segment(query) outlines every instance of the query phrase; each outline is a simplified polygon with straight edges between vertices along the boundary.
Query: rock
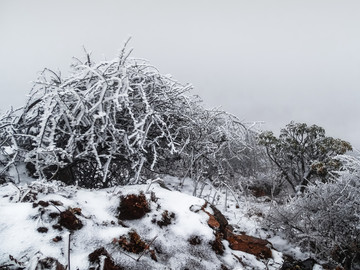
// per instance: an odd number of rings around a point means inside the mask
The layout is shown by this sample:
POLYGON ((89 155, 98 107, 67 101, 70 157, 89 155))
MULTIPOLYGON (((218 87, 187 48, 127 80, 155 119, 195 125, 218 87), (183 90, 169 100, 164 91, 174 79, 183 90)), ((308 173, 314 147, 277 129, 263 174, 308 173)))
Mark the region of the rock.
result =
POLYGON ((219 230, 224 233, 225 230, 229 224, 226 218, 215 206, 211 205, 210 206, 210 207, 213 211, 214 214, 213 215, 216 220, 219 224, 220 226, 219 230))
POLYGON ((207 211, 205 209, 207 206, 207 201, 201 208, 209 217, 208 224, 211 228, 219 231, 223 233, 224 233, 225 229, 228 225, 228 223, 225 217, 215 206, 211 205, 210 206, 210 207, 213 211, 214 214, 211 214, 207 211))
POLYGON ((39 205, 43 207, 47 207, 49 206, 49 202, 40 200, 41 201, 36 202, 38 203, 34 202, 32 206, 34 207, 32 208, 35 208, 39 206, 39 205))
POLYGON ((41 227, 37 228, 37 231, 40 233, 47 233, 48 232, 48 228, 44 227, 41 227))
POLYGON ((239 235, 229 232, 228 231, 226 239, 229 243, 230 248, 234 250, 237 250, 252 254, 259 258, 262 258, 267 259, 272 257, 272 253, 270 247, 271 247, 271 243, 266 240, 246 235, 239 235))
POLYGON ((49 206, 49 202, 40 200, 39 202, 38 200, 38 205, 42 206, 43 207, 48 207, 49 206))
POLYGON ((100 247, 102 248, 99 248, 93 252, 88 256, 89 260, 94 266, 89 268, 89 269, 98 270, 123 270, 125 269, 115 264, 113 259, 104 247, 100 247))
POLYGON ((62 237, 61 236, 57 236, 52 239, 54 243, 55 241, 56 243, 62 241, 62 237))
POLYGON ((202 239, 198 236, 194 236, 192 237, 188 240, 190 244, 195 246, 196 245, 200 245, 202 243, 202 239))
POLYGON ((49 202, 56 206, 63 206, 63 203, 59 201, 54 200, 50 200, 49 202))
POLYGON ((212 229, 219 230, 220 228, 220 224, 216 219, 214 216, 207 212, 206 212, 209 216, 208 224, 212 229))
POLYGON ((258 238, 246 235, 240 235, 234 234, 232 226, 228 224, 226 217, 213 205, 210 206, 213 211, 213 215, 206 211, 207 203, 200 209, 209 215, 208 225, 216 231, 215 236, 215 240, 211 244, 213 249, 216 253, 222 255, 224 248, 221 242, 223 240, 227 240, 231 249, 240 251, 252 254, 259 258, 263 258, 267 259, 272 257, 272 253, 270 248, 272 247, 271 243, 265 240, 258 238))
POLYGON ((212 247, 216 254, 221 255, 225 252, 224 251, 225 248, 222 242, 223 238, 223 234, 219 232, 216 232, 215 235, 215 240, 211 242, 210 243, 212 247))
POLYGON ((309 258, 303 261, 300 261, 296 260, 290 256, 284 255, 284 262, 280 270, 312 270, 316 262, 314 259, 309 258))

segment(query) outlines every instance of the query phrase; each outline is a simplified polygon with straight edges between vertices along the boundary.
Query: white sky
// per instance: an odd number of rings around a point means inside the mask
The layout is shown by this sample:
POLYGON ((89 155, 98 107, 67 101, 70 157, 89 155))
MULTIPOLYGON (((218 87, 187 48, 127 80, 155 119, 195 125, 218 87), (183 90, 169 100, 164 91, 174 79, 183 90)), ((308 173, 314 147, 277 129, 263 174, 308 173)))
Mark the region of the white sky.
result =
POLYGON ((221 1, 203 0, 138 0, 118 1, 64 0, 60 1, 46 0, 0 0, 0 111, 6 110, 12 105, 16 107, 22 106, 31 87, 30 81, 35 80, 39 71, 46 67, 67 72, 72 56, 83 57, 83 45, 98 59, 115 57, 127 37, 132 36, 130 47, 135 48, 132 56, 147 59, 164 74, 171 74, 182 83, 192 83, 195 88, 193 94, 199 94, 209 107, 221 107, 246 121, 266 121, 264 128, 277 131, 292 120, 323 126, 328 135, 348 140, 359 149, 360 147, 360 1, 356 0, 247 0, 225 0, 221 1))

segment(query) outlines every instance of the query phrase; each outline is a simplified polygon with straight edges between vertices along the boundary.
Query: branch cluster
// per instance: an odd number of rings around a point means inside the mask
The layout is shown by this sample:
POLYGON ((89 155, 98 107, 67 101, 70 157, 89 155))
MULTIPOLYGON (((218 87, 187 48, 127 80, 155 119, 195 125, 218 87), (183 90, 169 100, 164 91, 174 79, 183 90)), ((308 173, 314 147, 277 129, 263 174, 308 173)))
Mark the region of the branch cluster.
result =
POLYGON ((26 105, 20 113, 8 115, 1 120, 2 151, 5 145, 12 146, 13 154, 3 167, 3 172, 16 163, 19 152, 29 171, 36 177, 61 180, 69 184, 77 184, 88 187, 105 187, 120 184, 132 184, 142 181, 142 177, 154 173, 163 173, 201 178, 212 178, 231 177, 236 173, 240 173, 238 164, 246 159, 243 152, 247 147, 245 140, 249 133, 245 126, 235 117, 221 111, 204 109, 197 97, 190 97, 184 94, 190 90, 191 86, 178 83, 168 76, 161 75, 156 69, 143 60, 131 59, 124 49, 116 60, 93 63, 89 53, 84 62, 79 60, 73 65, 70 76, 64 79, 58 74, 48 69, 44 70, 31 91, 26 105))

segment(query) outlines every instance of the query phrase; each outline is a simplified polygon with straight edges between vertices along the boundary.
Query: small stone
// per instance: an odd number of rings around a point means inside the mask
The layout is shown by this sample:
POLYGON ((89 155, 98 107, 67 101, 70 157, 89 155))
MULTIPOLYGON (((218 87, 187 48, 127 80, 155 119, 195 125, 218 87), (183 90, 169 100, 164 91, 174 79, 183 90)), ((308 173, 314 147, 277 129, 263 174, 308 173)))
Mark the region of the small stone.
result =
POLYGON ((40 227, 36 230, 40 233, 47 233, 48 232, 48 228, 44 227, 40 227))

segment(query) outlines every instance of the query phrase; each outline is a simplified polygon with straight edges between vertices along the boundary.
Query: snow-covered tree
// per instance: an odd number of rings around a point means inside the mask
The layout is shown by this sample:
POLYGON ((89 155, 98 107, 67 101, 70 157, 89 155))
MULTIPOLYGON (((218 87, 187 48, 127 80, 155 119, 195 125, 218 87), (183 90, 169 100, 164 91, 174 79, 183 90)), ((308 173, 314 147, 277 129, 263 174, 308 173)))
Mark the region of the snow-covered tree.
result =
POLYGON ((344 154, 348 151, 352 150, 350 143, 339 139, 335 139, 331 137, 326 137, 324 129, 316 125, 308 126, 304 123, 296 123, 292 122, 282 129, 278 138, 271 132, 264 132, 259 135, 259 143, 265 146, 268 156, 281 172, 283 176, 295 192, 298 185, 303 192, 305 187, 315 179, 320 178, 325 181, 329 176, 328 172, 339 168, 341 164, 335 157, 344 154))

